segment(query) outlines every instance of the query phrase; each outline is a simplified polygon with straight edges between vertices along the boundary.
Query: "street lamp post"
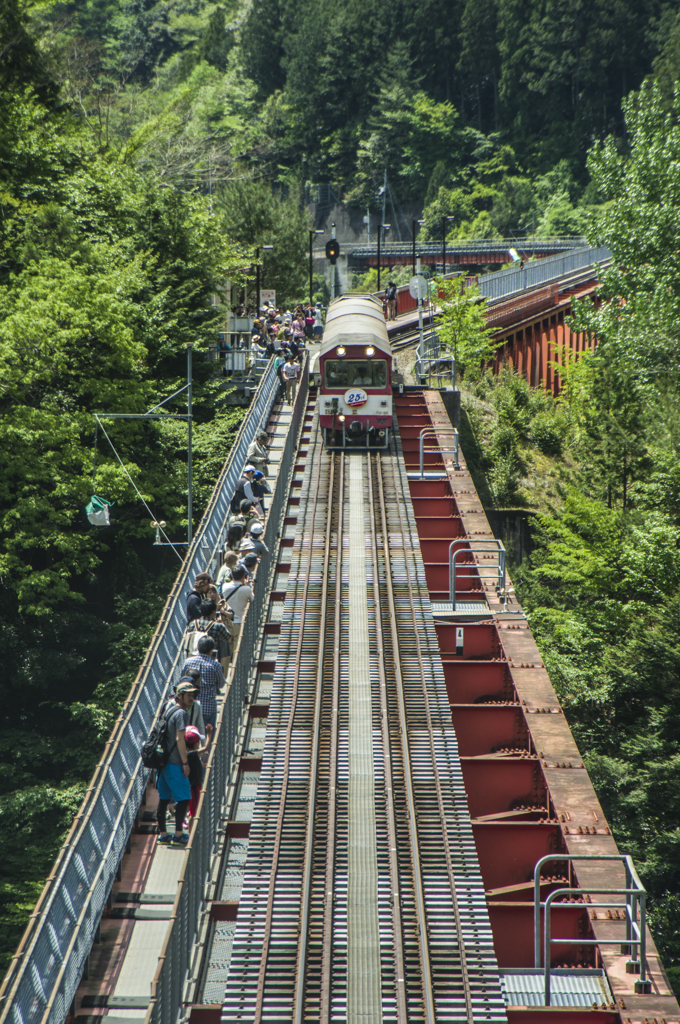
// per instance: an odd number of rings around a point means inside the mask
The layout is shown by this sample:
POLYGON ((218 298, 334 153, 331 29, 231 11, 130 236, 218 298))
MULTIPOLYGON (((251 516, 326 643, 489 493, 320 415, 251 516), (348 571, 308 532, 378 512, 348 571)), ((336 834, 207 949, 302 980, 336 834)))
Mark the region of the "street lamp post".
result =
POLYGON ((326 232, 322 229, 309 229, 309 298, 310 304, 313 304, 313 248, 312 250, 314 235, 320 235, 326 232))
POLYGON ((424 219, 418 220, 414 219, 412 222, 412 274, 416 276, 416 232, 418 227, 425 223, 424 219))
POLYGON ((381 279, 381 242, 383 229, 386 233, 390 229, 391 225, 389 224, 382 223, 378 225, 377 244, 377 289, 380 293, 381 279))
POLYGON ((454 217, 448 216, 442 216, 442 277, 444 277, 446 272, 446 225, 449 220, 455 219, 454 217))
POLYGON ((260 251, 269 251, 273 249, 273 245, 264 245, 256 247, 256 317, 259 317, 260 313, 261 282, 260 279, 260 251))

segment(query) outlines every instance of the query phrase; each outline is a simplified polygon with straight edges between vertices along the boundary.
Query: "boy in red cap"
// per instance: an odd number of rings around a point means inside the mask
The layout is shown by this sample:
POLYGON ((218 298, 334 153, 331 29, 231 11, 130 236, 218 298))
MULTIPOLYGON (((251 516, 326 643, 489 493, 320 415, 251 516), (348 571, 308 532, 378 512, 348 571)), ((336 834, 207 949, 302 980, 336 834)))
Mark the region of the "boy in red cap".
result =
POLYGON ((210 742, 210 733, 205 745, 201 747, 201 737, 198 729, 190 725, 185 728, 185 738, 189 768, 189 782, 191 789, 191 796, 188 811, 190 819, 194 817, 197 809, 202 787, 203 775, 203 764, 200 756, 208 750, 210 742))

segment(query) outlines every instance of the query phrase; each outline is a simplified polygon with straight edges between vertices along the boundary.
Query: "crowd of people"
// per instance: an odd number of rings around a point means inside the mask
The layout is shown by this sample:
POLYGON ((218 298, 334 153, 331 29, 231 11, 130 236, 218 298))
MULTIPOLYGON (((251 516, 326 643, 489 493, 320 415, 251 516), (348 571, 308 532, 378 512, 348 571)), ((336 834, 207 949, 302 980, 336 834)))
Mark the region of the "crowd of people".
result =
MULTIPOLYGON (((251 365, 258 359, 267 359, 279 353, 285 357, 290 353, 297 360, 308 342, 321 340, 323 333, 323 310, 319 302, 315 305, 309 302, 305 304, 298 304, 292 311, 285 307, 263 306, 254 320, 250 335, 244 332, 235 334, 235 347, 239 350, 248 349, 251 365)), ((231 311, 235 317, 250 317, 253 312, 251 308, 238 306, 231 311)), ((232 349, 227 333, 220 337, 220 353, 224 354, 232 349)))
POLYGON ((231 667, 233 651, 238 641, 246 612, 254 597, 257 567, 270 553, 263 539, 267 496, 272 494, 267 482, 269 474, 269 434, 262 430, 248 448, 247 461, 232 497, 226 544, 221 554, 221 564, 215 578, 208 572, 197 573, 186 602, 187 623, 184 641, 184 659, 178 684, 162 712, 166 723, 165 740, 166 763, 158 771, 159 802, 157 814, 158 844, 184 847, 189 841, 189 823, 198 806, 204 769, 217 720, 217 697, 225 688, 231 667), (174 811, 175 832, 167 831, 168 810, 174 811))

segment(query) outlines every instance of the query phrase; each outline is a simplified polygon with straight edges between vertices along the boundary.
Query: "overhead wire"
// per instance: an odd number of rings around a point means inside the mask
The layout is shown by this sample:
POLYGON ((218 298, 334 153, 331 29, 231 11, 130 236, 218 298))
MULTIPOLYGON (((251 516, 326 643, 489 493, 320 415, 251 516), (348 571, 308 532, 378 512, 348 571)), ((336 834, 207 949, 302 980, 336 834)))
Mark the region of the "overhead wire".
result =
POLYGON ((114 454, 137 494, 147 510, 152 519, 157 525, 160 532, 163 536, 168 544, 177 555, 181 562, 185 561, 182 555, 172 543, 147 503, 124 464, 99 417, 95 415, 96 420, 108 442, 114 454))

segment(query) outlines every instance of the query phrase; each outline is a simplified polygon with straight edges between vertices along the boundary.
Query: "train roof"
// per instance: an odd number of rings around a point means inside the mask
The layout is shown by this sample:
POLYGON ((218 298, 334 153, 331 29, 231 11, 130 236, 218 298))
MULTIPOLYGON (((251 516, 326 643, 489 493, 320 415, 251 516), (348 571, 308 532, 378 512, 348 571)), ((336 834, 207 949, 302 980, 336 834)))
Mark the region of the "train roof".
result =
POLYGON ((370 344, 386 354, 391 354, 391 347, 381 302, 369 294, 355 293, 338 298, 331 303, 328 310, 320 355, 324 356, 327 352, 339 344, 352 345, 370 344))

